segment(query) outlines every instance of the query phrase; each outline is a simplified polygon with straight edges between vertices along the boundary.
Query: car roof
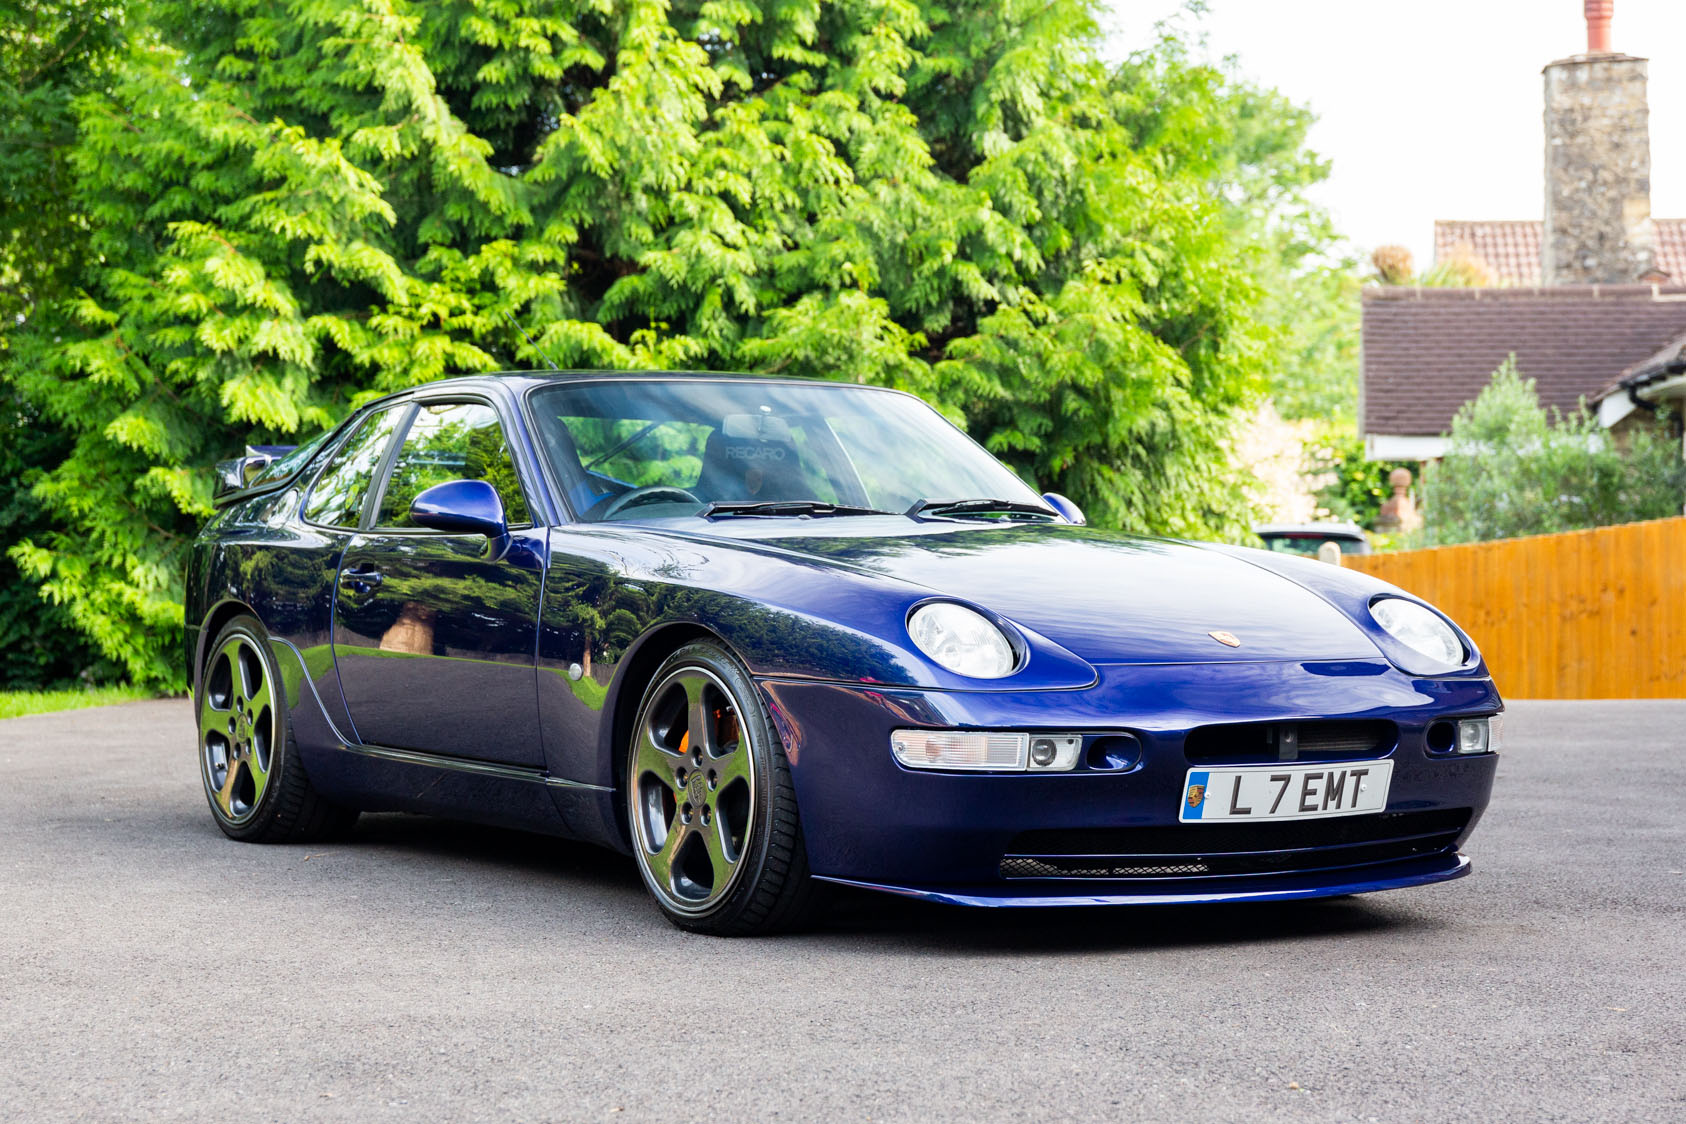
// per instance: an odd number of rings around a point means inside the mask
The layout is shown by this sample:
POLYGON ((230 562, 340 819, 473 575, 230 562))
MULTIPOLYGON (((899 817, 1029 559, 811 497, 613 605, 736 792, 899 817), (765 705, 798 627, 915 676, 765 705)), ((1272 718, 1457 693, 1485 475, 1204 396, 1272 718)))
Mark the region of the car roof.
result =
POLYGON ((1358 525, 1348 522, 1315 522, 1303 523, 1258 524, 1254 528, 1254 533, 1261 536, 1280 535, 1321 535, 1334 537, 1363 538, 1365 533, 1358 525))
POLYGON ((839 385, 899 394, 903 392, 890 388, 850 382, 844 383, 821 378, 779 377, 732 371, 585 369, 581 370, 541 370, 489 372, 445 378, 396 391, 366 404, 371 405, 419 394, 496 389, 520 395, 535 387, 590 381, 623 381, 627 382, 694 379, 743 381, 773 385, 839 385))

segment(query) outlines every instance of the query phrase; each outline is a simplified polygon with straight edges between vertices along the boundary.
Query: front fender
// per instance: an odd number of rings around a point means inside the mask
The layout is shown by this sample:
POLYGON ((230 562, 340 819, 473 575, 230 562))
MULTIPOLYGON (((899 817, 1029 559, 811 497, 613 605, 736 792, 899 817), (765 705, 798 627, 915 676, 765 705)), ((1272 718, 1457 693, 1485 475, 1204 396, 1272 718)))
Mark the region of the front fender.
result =
POLYGON ((551 652, 589 668, 616 663, 648 632, 679 624, 696 624, 720 636, 758 677, 801 678, 947 690, 1074 690, 1094 684, 1096 669, 1049 638, 1015 623, 1026 653, 1022 669, 1005 679, 985 681, 955 674, 929 660, 913 644, 905 628, 908 612, 934 592, 915 584, 843 568, 801 564, 748 551, 711 551, 678 539, 655 540, 612 528, 566 528, 554 530, 545 602, 545 632, 551 652))

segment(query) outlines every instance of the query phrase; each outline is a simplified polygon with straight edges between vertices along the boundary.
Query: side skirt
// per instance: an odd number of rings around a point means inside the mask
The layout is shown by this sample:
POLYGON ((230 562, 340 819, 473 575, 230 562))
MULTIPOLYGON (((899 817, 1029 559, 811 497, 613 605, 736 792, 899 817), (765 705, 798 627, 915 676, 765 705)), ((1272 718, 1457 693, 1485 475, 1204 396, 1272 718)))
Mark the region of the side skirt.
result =
POLYGON ((554 776, 541 769, 365 744, 347 735, 327 712, 304 654, 288 640, 271 637, 304 766, 313 783, 326 797, 363 810, 412 812, 567 837, 626 850, 613 825, 614 790, 554 776))
POLYGON ((612 792, 610 788, 554 777, 539 769, 409 750, 363 744, 353 744, 342 740, 338 748, 343 751, 406 764, 502 778, 527 783, 598 792, 612 792))

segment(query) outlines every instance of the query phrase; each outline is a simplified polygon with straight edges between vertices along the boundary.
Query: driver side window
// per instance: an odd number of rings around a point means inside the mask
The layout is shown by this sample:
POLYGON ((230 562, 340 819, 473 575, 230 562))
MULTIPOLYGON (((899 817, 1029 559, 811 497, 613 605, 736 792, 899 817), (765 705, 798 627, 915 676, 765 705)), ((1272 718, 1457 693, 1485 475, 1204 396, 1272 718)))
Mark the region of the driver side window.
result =
POLYGON ((374 525, 380 528, 414 527, 409 514, 412 501, 423 491, 438 484, 460 479, 483 480, 493 485, 501 498, 510 527, 532 523, 510 450, 496 411, 481 402, 426 403, 419 407, 394 462, 374 525))
POLYGON ((360 524, 363 507, 377 467, 404 412, 402 407, 384 409, 369 416, 345 442, 313 485, 303 509, 303 517, 311 523, 352 529, 360 524))

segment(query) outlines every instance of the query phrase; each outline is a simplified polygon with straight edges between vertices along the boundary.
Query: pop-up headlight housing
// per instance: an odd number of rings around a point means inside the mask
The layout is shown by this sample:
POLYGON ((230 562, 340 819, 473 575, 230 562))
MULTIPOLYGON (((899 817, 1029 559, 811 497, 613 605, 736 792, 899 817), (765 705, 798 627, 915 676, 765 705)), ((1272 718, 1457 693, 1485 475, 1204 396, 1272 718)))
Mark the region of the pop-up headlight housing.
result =
POLYGON ((1395 661, 1407 672, 1431 675, 1456 670, 1466 662, 1469 654, 1458 634, 1445 619, 1425 606, 1402 597, 1381 597, 1371 603, 1369 612, 1380 627, 1414 655, 1409 661, 1395 661))
POLYGON ((956 674, 979 679, 999 679, 1013 673, 1019 665, 1018 653, 1002 628, 982 613, 955 602, 935 601, 918 606, 908 617, 907 628, 913 643, 931 660, 956 674))

